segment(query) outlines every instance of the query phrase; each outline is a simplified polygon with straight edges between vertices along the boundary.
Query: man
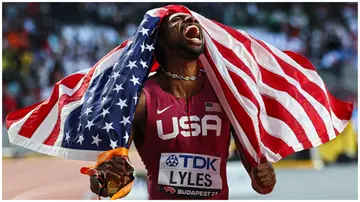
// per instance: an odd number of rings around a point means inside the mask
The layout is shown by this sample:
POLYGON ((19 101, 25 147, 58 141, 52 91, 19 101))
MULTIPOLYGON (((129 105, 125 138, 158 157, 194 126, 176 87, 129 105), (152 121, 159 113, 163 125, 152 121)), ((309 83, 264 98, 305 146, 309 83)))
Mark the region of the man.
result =
MULTIPOLYGON (((204 43, 200 25, 194 17, 181 13, 175 13, 163 19, 160 27, 156 50, 156 58, 161 66, 157 74, 149 78, 140 96, 132 126, 130 141, 133 140, 148 172, 148 185, 149 199, 228 199, 228 189, 226 175, 226 163, 230 139, 230 122, 220 104, 210 84, 205 72, 201 71, 200 65, 197 60, 204 50, 204 43)), ((254 190, 262 194, 269 194, 273 189, 276 181, 273 166, 268 162, 262 163, 253 168, 242 158, 245 167, 251 178, 254 190)), ((96 170, 106 174, 106 181, 115 181, 121 187, 127 184, 131 177, 131 167, 127 165, 125 158, 116 157, 98 166, 96 170)), ((111 196, 106 187, 101 188, 94 174, 90 179, 92 191, 98 195, 111 196)))

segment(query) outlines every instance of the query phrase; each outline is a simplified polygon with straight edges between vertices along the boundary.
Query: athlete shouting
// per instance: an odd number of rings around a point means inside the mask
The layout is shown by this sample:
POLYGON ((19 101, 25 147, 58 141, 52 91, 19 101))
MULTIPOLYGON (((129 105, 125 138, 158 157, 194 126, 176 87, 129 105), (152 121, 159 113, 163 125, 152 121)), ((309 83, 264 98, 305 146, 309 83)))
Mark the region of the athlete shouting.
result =
MULTIPOLYGON (((200 25, 194 17, 181 13, 175 13, 164 18, 161 24, 155 52, 157 60, 161 66, 157 74, 148 79, 140 96, 132 126, 130 141, 134 141, 136 147, 147 170, 149 199, 228 199, 228 188, 226 176, 226 163, 230 139, 231 124, 210 84, 205 72, 200 70, 200 66, 197 60, 204 50, 204 43, 200 25)), ((253 167, 242 158, 243 163, 251 179, 254 190, 262 194, 270 193, 274 188, 276 181, 275 173, 271 163, 265 162, 253 167)), ((131 168, 127 166, 126 159, 115 157, 97 167, 96 170, 109 173, 106 180, 122 181, 119 183, 123 185, 130 181, 131 168)), ((94 175, 90 179, 91 190, 95 193, 104 196, 108 196, 109 192, 101 190, 94 175)))

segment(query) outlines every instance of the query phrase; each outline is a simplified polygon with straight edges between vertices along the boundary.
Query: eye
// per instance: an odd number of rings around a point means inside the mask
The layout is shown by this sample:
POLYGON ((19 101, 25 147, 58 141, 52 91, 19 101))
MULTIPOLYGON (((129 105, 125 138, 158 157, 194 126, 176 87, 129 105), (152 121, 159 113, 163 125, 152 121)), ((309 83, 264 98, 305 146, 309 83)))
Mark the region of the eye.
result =
POLYGON ((178 21, 182 19, 181 16, 177 16, 171 19, 172 24, 173 23, 178 21))

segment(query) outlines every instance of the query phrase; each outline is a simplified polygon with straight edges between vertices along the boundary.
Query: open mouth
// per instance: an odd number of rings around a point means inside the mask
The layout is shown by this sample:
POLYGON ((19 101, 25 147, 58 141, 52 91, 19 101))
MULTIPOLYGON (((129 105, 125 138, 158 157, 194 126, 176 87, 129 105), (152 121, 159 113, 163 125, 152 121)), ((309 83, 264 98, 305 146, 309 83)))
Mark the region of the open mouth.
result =
POLYGON ((193 24, 189 24, 191 25, 187 25, 184 27, 184 31, 183 33, 186 38, 191 41, 197 44, 201 44, 200 35, 200 31, 198 27, 199 26, 197 26, 193 24))

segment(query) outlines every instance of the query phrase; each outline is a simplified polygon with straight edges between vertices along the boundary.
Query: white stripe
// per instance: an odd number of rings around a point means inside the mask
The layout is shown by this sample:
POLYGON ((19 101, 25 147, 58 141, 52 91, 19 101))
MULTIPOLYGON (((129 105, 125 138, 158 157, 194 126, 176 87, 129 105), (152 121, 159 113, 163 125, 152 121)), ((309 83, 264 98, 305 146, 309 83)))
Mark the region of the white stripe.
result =
POLYGON ((58 116, 58 102, 56 102, 56 103, 51 110, 44 119, 36 130, 31 137, 31 140, 34 141, 43 143, 50 135, 52 132, 56 124, 58 116))
POLYGON ((213 88, 223 108, 232 124, 237 136, 241 143, 246 149, 250 155, 257 163, 259 159, 258 156, 256 152, 250 143, 245 133, 237 121, 229 105, 221 87, 212 69, 205 56, 201 55, 199 58, 204 67, 204 68, 213 88))
POLYGON ((61 147, 62 143, 64 139, 64 133, 65 127, 64 129, 66 119, 71 112, 75 109, 79 107, 83 102, 83 99, 76 101, 68 104, 63 107, 60 116, 60 128, 59 135, 55 143, 54 142, 54 146, 61 147))
POLYGON ((302 150, 304 149, 301 143, 300 144, 298 140, 296 137, 292 136, 295 135, 292 130, 285 122, 280 119, 279 119, 272 117, 268 117, 270 116, 266 117, 267 121, 266 122, 262 122, 263 124, 263 126, 266 131, 270 131, 269 134, 271 134, 273 136, 282 140, 290 146, 292 147, 296 146, 298 150, 299 149, 302 150), (293 134, 293 135, 281 135, 283 134, 293 134))

